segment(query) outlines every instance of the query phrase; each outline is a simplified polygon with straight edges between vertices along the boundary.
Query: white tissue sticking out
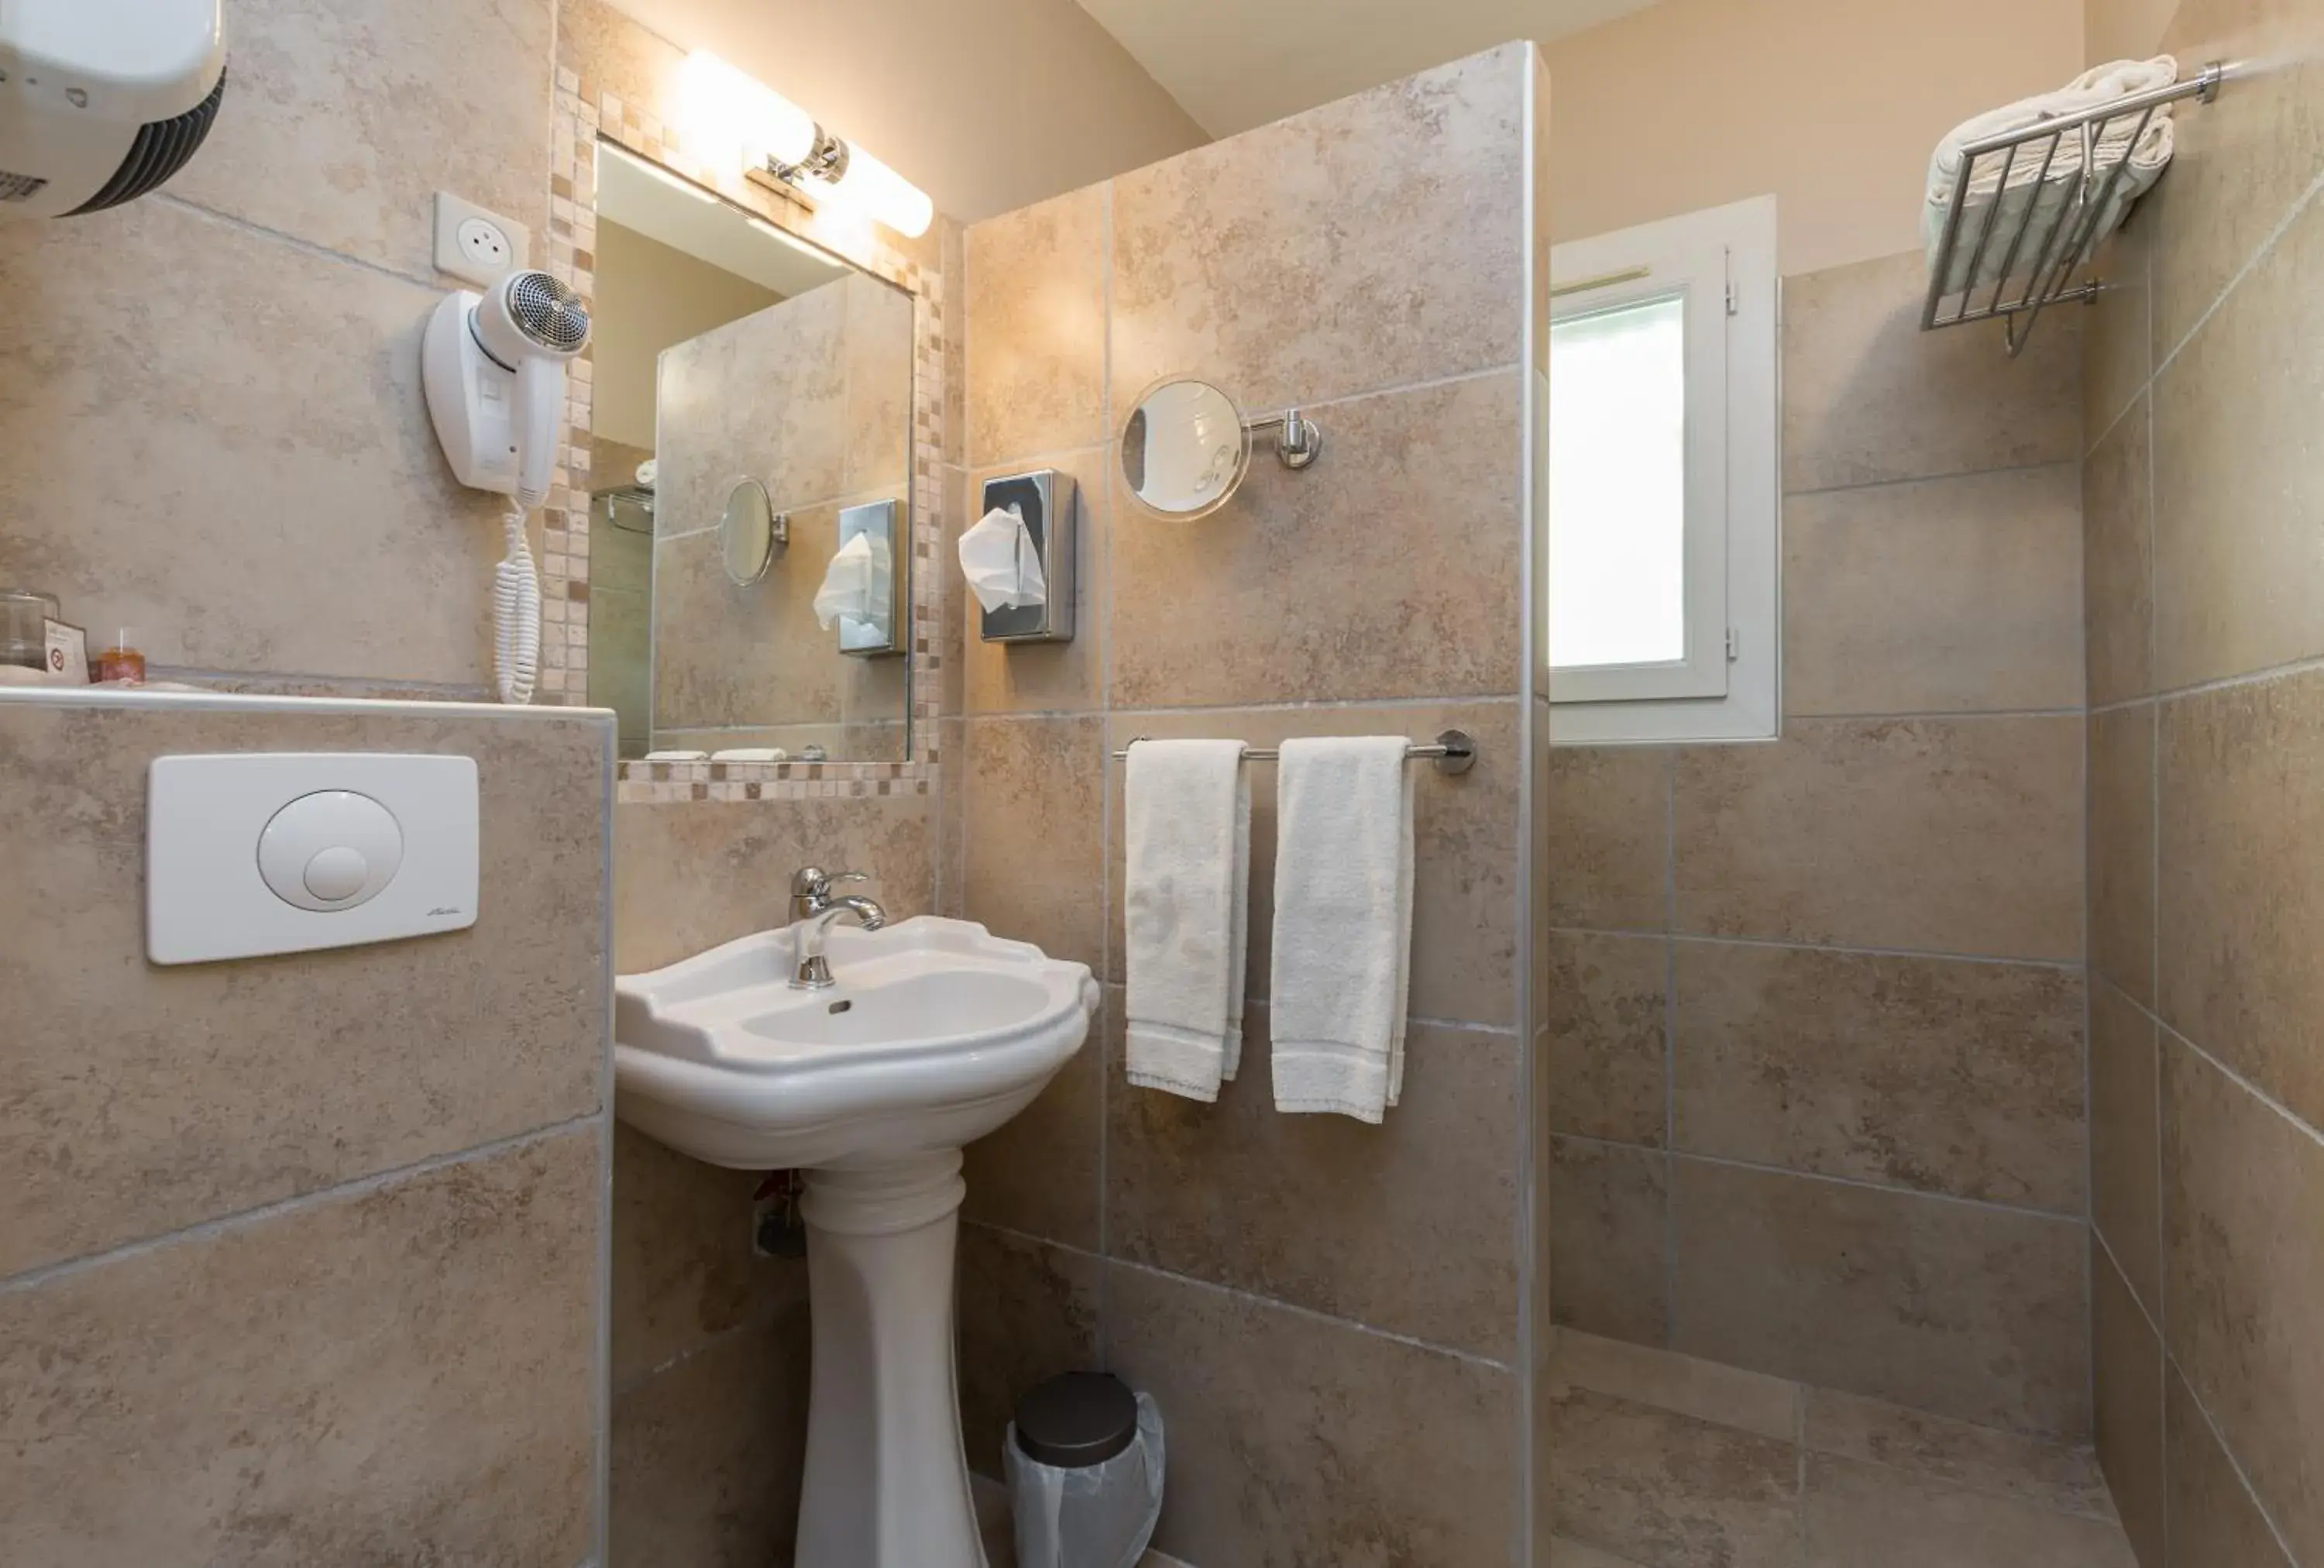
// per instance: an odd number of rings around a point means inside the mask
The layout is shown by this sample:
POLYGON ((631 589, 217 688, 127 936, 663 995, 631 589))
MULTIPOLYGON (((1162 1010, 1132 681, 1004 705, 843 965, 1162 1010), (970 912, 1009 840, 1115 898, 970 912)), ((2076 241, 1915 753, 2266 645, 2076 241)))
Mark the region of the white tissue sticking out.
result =
POLYGON ((1047 587, 1039 558, 1022 517, 1017 510, 995 508, 963 534, 958 548, 961 566, 971 590, 985 612, 1041 605, 1047 602, 1047 587))
POLYGON ((884 628, 892 598, 892 559, 885 539, 872 532, 857 533, 834 555, 812 605, 820 627, 827 631, 841 618, 870 623, 884 628))

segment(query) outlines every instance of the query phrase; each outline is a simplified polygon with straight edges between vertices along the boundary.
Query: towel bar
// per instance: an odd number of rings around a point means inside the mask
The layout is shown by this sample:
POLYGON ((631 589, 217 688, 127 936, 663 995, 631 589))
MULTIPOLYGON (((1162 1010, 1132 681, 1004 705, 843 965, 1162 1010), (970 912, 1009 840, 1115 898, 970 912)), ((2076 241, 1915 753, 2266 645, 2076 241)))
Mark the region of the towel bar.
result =
MULTIPOLYGON (((1476 761, 1477 748, 1471 736, 1458 728, 1441 732, 1434 744, 1410 744, 1406 750, 1407 760, 1432 760, 1439 772, 1452 777, 1469 772, 1476 761)), ((1279 759, 1279 751, 1274 748, 1252 748, 1243 752, 1246 761, 1272 761, 1279 759)), ((1130 748, 1151 737, 1133 735, 1125 747, 1111 753, 1115 761, 1126 760, 1130 748)))

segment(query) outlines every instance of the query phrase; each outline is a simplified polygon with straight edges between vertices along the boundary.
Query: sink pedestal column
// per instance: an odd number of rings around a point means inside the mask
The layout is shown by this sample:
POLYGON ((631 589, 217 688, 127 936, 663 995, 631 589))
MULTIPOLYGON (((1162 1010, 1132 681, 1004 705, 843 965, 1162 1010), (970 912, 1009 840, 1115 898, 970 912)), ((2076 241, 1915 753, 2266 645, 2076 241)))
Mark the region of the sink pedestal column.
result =
POLYGON ((914 1155, 871 1167, 807 1170, 800 1211, 807 1230, 813 1336, 810 1415, 796 1562, 798 1568, 983 1568, 960 1432, 954 1334, 954 1273, 958 1211, 964 1194, 959 1149, 914 1155))

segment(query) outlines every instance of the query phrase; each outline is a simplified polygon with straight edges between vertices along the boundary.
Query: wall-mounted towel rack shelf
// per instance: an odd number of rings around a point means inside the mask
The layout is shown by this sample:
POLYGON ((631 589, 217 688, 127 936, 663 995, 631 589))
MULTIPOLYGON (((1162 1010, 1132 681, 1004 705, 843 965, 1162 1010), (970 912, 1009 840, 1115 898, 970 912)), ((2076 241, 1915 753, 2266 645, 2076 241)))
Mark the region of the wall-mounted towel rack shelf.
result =
MULTIPOLYGON (((1454 776, 1465 773, 1474 766, 1478 751, 1471 736, 1465 732, 1452 728, 1441 733, 1434 744, 1414 744, 1407 747, 1406 760, 1432 760, 1440 773, 1454 776)), ((1245 761, 1272 761, 1279 760, 1280 751, 1271 748, 1250 748, 1244 752, 1245 761)), ((1130 748, 1151 737, 1133 736, 1125 748, 1111 752, 1116 761, 1127 760, 1130 748)))
POLYGON ((1922 322, 1923 331, 2002 317, 2009 356, 2020 355, 2041 312, 2052 303, 2094 300, 2105 285, 2097 276, 2073 283, 2112 206, 2119 201, 2129 156, 2163 106, 2190 98, 2208 104, 2216 98, 2227 69, 2215 60, 2192 78, 2120 97, 2099 106, 1966 143, 1939 239, 1932 250, 1930 283, 1922 322), (1978 216, 1969 216, 1972 185, 1982 184, 1997 161, 1999 178, 1978 216), (2062 167, 2080 171, 2068 181, 2051 179, 2070 143, 2080 154, 2062 167), (2098 148, 2112 140, 2125 151, 2099 168, 2098 148))

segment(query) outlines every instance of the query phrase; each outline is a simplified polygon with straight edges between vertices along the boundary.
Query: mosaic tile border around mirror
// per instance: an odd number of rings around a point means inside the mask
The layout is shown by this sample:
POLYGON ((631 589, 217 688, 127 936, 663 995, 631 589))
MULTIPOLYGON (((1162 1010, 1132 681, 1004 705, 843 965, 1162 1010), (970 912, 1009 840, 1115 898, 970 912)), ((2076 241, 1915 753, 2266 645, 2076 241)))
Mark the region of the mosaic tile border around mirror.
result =
MULTIPOLYGON (((938 759, 935 741, 943 653, 931 632, 940 622, 941 574, 934 569, 943 524, 937 511, 945 432, 946 364, 943 270, 905 254, 871 229, 822 220, 815 211, 762 190, 734 171, 713 169, 687 154, 678 129, 611 91, 599 91, 582 71, 560 64, 557 75, 551 150, 551 216, 547 241, 548 270, 594 303, 595 144, 602 137, 712 189, 759 217, 909 292, 914 301, 914 376, 912 423, 911 756, 902 762, 754 763, 621 763, 616 798, 622 802, 728 801, 927 793, 938 759)), ((592 366, 586 352, 568 378, 568 436, 544 515, 542 701, 577 706, 586 703, 589 604, 587 590, 592 366)), ((927 242, 938 248, 945 220, 940 217, 927 242)))

